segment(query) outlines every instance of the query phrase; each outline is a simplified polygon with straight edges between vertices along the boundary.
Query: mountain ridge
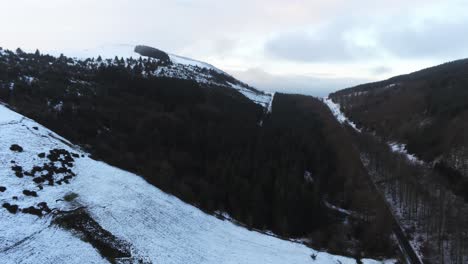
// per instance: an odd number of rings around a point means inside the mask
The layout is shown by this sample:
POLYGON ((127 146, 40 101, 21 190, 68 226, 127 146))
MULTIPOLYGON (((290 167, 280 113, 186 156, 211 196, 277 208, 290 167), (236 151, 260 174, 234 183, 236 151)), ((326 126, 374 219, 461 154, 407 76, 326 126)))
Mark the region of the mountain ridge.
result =
MULTIPOLYGON (((70 62, 75 64, 80 61, 86 62, 93 67, 98 67, 101 65, 118 65, 121 60, 127 60, 131 58, 130 65, 126 62, 126 66, 133 68, 140 62, 140 58, 145 58, 155 65, 143 72, 149 76, 162 77, 192 80, 203 85, 218 86, 222 86, 236 90, 254 102, 262 106, 267 110, 272 101, 272 93, 263 92, 252 87, 245 83, 238 80, 229 74, 207 63, 192 59, 172 54, 166 52, 149 46, 143 45, 132 46, 130 45, 118 45, 116 49, 113 45, 108 47, 104 46, 97 49, 89 49, 82 52, 77 52, 69 58, 70 62)), ((0 56, 12 52, 12 51, 0 49, 0 56)))

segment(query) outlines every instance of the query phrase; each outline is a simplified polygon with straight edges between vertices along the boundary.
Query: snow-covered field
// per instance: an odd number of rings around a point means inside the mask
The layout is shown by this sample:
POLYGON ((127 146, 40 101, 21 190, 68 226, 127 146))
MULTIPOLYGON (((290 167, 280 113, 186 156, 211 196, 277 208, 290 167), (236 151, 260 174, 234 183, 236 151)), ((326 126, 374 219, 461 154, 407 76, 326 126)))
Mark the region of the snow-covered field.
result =
MULTIPOLYGON (((139 176, 91 159, 84 153, 57 135, 38 124, 0 105, 0 185, 7 189, 0 193, 0 204, 9 203, 24 208, 46 202, 52 212, 70 210, 77 207, 84 207, 95 221, 118 238, 131 243, 134 256, 152 263, 287 263, 348 264, 357 263, 352 259, 316 251, 301 244, 283 240, 240 227, 227 220, 223 221, 213 216, 208 215, 149 184, 139 176), (22 166, 24 172, 44 163, 44 158, 37 155, 41 153, 47 153, 53 149, 63 149, 75 155, 70 169, 77 175, 69 180, 69 184, 54 185, 36 184, 31 176, 17 177, 12 170, 12 166, 22 166), (11 144, 18 144, 23 148, 23 152, 11 151, 11 144), (76 199, 68 202, 63 198, 69 193, 76 193, 76 199), (23 190, 38 192, 36 197, 24 195, 23 190), (310 255, 316 255, 315 261, 310 255)), ((52 224, 53 213, 45 214, 41 217, 21 212, 14 214, 8 212, 4 207, 0 209, 0 263, 108 263, 96 249, 73 233, 52 224)), ((368 264, 382 263, 374 260, 363 260, 368 264)))

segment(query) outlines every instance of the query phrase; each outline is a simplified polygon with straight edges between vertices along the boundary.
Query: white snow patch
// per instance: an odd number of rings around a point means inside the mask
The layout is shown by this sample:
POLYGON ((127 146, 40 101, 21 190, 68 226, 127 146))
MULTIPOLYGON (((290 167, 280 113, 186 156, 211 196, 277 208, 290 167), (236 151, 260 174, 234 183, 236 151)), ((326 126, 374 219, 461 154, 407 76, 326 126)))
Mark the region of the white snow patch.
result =
POLYGON ((338 207, 329 203, 330 202, 324 201, 325 206, 330 209, 337 211, 343 214, 348 215, 348 216, 352 214, 351 211, 338 207))
POLYGON ((314 177, 313 177, 311 172, 309 171, 305 171, 304 174, 304 180, 308 183, 309 183, 313 184, 314 182, 314 177))
POLYGON ((253 91, 245 87, 238 84, 235 84, 229 83, 231 87, 237 90, 245 96, 255 103, 259 104, 266 108, 268 108, 271 102, 272 102, 273 94, 268 93, 256 92, 253 91))
POLYGON ((358 96, 364 95, 368 93, 368 91, 360 91, 358 92, 350 93, 343 96, 349 97, 358 96))
POLYGON ((63 108, 63 103, 61 100, 60 102, 56 104, 53 108, 55 111, 61 112, 63 108))
POLYGON ((170 58, 171 61, 176 64, 180 64, 188 66, 192 66, 197 67, 204 68, 212 70, 219 72, 217 73, 225 74, 225 73, 212 65, 207 63, 188 58, 172 54, 168 54, 170 58))
POLYGON ((330 209, 341 213, 348 216, 358 219, 366 219, 365 215, 362 214, 358 212, 341 208, 332 204, 327 201, 324 201, 325 206, 330 209))
POLYGON ((274 91, 271 95, 271 98, 268 104, 268 113, 272 113, 272 110, 274 97, 276 93, 274 91))
POLYGON ((393 84, 391 84, 384 87, 381 89, 387 89, 392 88, 397 86, 397 84, 395 83, 393 84))
MULTIPOLYGON (((0 104, 0 126, 16 122, 18 122, 23 119, 23 116, 6 108, 4 105, 0 104)), ((1 133, 1 129, 0 131, 1 133)))
POLYGON ((406 149, 406 145, 401 143, 393 142, 388 142, 389 147, 390 147, 393 152, 398 153, 403 155, 411 162, 418 164, 424 164, 424 162, 419 159, 413 154, 408 153, 408 152, 406 149))
POLYGON ((29 85, 31 85, 34 81, 38 80, 36 78, 31 76, 26 76, 26 75, 22 77, 23 82, 24 81, 29 85))
POLYGON ((332 99, 327 97, 328 98, 323 98, 323 102, 328 106, 335 117, 338 121, 339 123, 343 124, 347 123, 348 124, 354 129, 359 132, 361 132, 361 130, 357 128, 357 126, 351 121, 341 112, 339 104, 337 104, 332 101, 332 99))

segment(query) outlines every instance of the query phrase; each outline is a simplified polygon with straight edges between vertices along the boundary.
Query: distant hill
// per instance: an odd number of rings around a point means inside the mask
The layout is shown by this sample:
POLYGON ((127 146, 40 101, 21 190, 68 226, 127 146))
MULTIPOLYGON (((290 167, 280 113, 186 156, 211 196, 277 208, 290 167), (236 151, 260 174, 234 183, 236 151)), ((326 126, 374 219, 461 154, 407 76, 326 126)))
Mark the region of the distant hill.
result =
POLYGON ((424 161, 432 164, 437 169, 445 173, 458 192, 468 198, 468 102, 468 59, 464 59, 447 63, 405 75, 395 77, 384 81, 366 84, 342 90, 330 95, 333 100, 341 105, 342 110, 359 127, 367 131, 372 131, 389 141, 396 141, 406 144, 408 151, 424 161))

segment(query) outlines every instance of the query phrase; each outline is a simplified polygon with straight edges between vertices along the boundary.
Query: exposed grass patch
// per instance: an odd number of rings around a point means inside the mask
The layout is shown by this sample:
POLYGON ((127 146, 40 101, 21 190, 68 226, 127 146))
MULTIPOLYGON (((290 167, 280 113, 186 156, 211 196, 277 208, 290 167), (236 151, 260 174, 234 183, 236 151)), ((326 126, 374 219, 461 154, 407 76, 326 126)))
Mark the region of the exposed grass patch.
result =
POLYGON ((64 196, 64 200, 68 202, 70 202, 76 199, 79 195, 76 193, 72 192, 70 193, 69 193, 64 196))
POLYGON ((102 228, 89 214, 85 209, 80 208, 73 211, 67 212, 62 212, 57 215, 53 222, 57 225, 64 229, 72 231, 80 237, 84 241, 90 244, 105 258, 112 263, 117 263, 122 259, 128 259, 132 257, 131 252, 131 246, 128 242, 121 240, 108 231, 102 228))

